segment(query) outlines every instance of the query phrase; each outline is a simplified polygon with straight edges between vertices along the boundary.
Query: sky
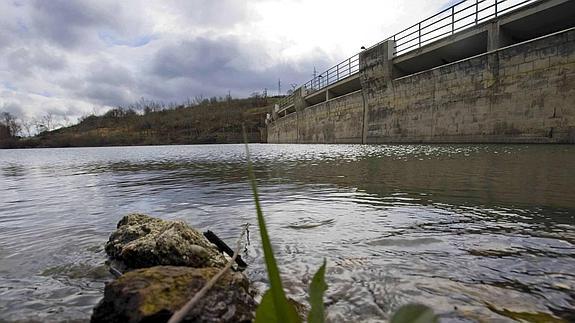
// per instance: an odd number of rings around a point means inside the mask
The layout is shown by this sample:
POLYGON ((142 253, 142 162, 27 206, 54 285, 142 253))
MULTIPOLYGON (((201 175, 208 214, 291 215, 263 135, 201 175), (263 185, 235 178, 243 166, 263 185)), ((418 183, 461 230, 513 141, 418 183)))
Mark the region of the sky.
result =
POLYGON ((0 0, 0 111, 6 111, 24 119, 39 118, 47 114, 72 120, 91 113, 101 113, 113 107, 126 106, 141 99, 169 102, 183 102, 189 98, 219 96, 246 97, 255 92, 262 92, 266 87, 272 96, 278 93, 278 79, 281 79, 282 95, 293 85, 301 85, 312 77, 314 69, 320 72, 359 52, 362 45, 369 47, 449 5, 453 0, 198 0, 0 0))

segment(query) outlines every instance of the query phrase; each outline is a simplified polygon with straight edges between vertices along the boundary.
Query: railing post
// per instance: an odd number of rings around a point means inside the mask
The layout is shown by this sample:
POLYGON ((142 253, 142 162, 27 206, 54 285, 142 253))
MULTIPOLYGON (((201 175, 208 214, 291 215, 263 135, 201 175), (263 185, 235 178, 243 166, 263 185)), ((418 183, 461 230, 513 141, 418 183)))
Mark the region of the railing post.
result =
POLYGON ((454 34, 455 26, 455 6, 452 6, 451 15, 452 19, 450 20, 452 20, 451 24, 452 28, 451 27, 452 31, 452 35, 454 34))
POLYGON ((336 82, 339 81, 340 77, 339 79, 339 65, 340 64, 336 65, 336 82))
POLYGON ((422 47, 421 46, 421 22, 419 22, 418 25, 418 48, 422 47))
POLYGON ((476 0, 475 9, 476 13, 475 11, 475 24, 479 23, 478 22, 479 6, 479 0, 476 0))
POLYGON ((498 15, 498 6, 499 0, 495 0, 495 17, 499 16, 498 15))
POLYGON ((351 58, 351 56, 348 61, 349 75, 351 75, 352 71, 351 58))

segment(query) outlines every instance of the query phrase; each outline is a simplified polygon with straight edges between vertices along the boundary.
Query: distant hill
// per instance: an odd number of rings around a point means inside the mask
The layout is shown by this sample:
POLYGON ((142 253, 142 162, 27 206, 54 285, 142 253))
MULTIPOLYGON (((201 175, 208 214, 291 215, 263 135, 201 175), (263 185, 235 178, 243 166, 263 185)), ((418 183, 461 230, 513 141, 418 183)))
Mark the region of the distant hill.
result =
POLYGON ((52 131, 47 131, 31 138, 15 138, 11 140, 0 141, 0 145, 4 148, 59 147, 146 145, 242 143, 243 142, 242 125, 244 125, 250 142, 260 142, 265 141, 265 116, 272 110, 272 106, 280 98, 268 98, 256 96, 251 98, 241 99, 207 99, 195 104, 172 105, 169 109, 158 104, 148 105, 139 104, 135 107, 113 109, 101 116, 91 115, 84 117, 78 124, 52 131))

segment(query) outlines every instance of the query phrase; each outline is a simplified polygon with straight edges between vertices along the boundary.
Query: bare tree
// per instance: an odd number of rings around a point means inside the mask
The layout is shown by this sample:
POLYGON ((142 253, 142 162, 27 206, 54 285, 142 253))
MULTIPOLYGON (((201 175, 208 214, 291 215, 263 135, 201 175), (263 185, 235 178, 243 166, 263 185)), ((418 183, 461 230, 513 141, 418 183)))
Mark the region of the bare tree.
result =
POLYGON ((19 135, 22 129, 20 122, 19 123, 17 119, 15 116, 8 112, 3 112, 1 113, 0 114, 0 123, 7 129, 9 138, 10 137, 15 137, 19 135))
POLYGON ((42 117, 41 122, 44 126, 46 130, 44 131, 50 131, 56 128, 56 122, 55 122, 53 113, 49 112, 47 114, 42 117))
POLYGON ((24 137, 32 137, 33 129, 35 120, 25 120, 21 122, 22 128, 22 132, 24 137))
POLYGON ((67 115, 64 115, 60 124, 63 127, 70 127, 73 123, 67 115))
POLYGON ((36 134, 40 134, 44 132, 48 131, 48 129, 45 125, 41 120, 34 120, 33 123, 33 125, 36 131, 36 134))
POLYGON ((201 95, 197 95, 194 97, 194 101, 196 105, 202 105, 200 104, 204 103, 205 98, 204 98, 203 94, 199 94, 201 95))

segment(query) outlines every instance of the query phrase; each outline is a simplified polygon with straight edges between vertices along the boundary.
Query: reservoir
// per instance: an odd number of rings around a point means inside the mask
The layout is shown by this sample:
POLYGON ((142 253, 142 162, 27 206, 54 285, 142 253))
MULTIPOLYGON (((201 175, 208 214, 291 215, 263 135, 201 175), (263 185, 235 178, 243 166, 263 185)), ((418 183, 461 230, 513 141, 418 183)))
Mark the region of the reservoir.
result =
MULTIPOLYGON (((460 322, 523 319, 564 322, 575 319, 575 145, 288 145, 256 144, 250 146, 264 213, 288 295, 307 304, 307 287, 316 269, 327 259, 326 281, 329 287, 325 298, 328 315, 331 322, 361 321, 384 322, 393 310, 408 302, 429 304, 447 322, 460 322)), ((113 279, 105 266, 104 244, 122 216, 136 211, 166 219, 181 219, 201 231, 211 230, 233 246, 244 223, 251 223, 250 242, 242 256, 249 266, 246 272, 258 291, 266 290, 267 279, 252 196, 248 182, 244 145, 203 145, 195 146, 171 146, 0 150, 0 320, 88 321, 94 305, 103 297, 104 283, 113 279)))

